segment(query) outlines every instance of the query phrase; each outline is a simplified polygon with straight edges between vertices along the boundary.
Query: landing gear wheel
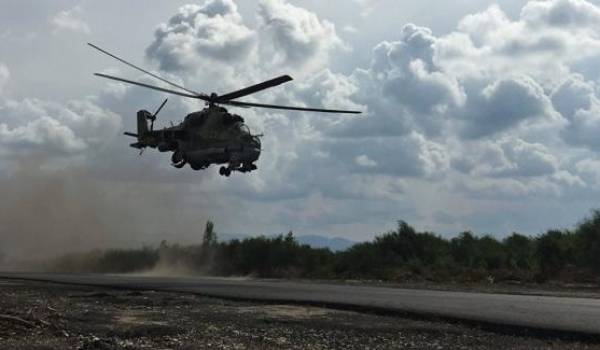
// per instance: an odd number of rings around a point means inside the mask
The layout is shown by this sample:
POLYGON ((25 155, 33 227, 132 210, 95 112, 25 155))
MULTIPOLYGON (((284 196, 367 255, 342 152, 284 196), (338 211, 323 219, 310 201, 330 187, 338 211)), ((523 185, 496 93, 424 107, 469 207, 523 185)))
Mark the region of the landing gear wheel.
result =
POLYGON ((171 159, 171 160, 173 164, 178 164, 184 161, 184 156, 183 152, 179 151, 176 151, 172 154, 171 159))
POLYGON ((219 170, 219 174, 223 176, 229 177, 231 174, 231 169, 225 167, 221 167, 219 170))
POLYGON ((184 167, 186 163, 186 161, 183 152, 179 151, 175 151, 172 156, 171 159, 172 164, 174 167, 179 169, 184 167))
POLYGON ((191 168, 196 171, 203 169, 203 166, 199 164, 193 163, 189 163, 191 168))
POLYGON ((253 171, 257 169, 257 166, 254 164, 248 164, 246 163, 238 170, 244 173, 250 172, 253 171))

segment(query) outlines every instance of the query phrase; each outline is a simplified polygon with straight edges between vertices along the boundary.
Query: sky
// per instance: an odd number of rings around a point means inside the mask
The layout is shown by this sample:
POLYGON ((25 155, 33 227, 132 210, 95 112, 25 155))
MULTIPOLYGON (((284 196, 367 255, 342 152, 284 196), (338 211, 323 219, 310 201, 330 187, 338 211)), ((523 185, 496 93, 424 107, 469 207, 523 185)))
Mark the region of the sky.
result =
POLYGON ((600 1, 585 0, 504 1, 476 0, 445 1, 353 0, 152 1, 74 1, 0 0, 0 183, 0 245, 4 255, 51 254, 64 251, 157 243, 161 240, 186 243, 199 241, 206 220, 214 220, 218 232, 232 234, 318 234, 364 241, 395 227, 397 220, 449 237, 466 230, 502 238, 513 232, 536 235, 550 228, 570 228, 600 205, 600 1), (360 116, 320 114, 252 109, 230 110, 243 116, 254 133, 264 133, 263 149, 257 172, 220 177, 215 166, 201 172, 170 167, 168 154, 147 151, 140 157, 122 131, 135 130, 135 112, 140 109, 154 110, 166 96, 170 98, 156 126, 179 122, 186 114, 204 107, 198 102, 94 78, 93 72, 106 72, 150 83, 157 82, 87 47, 89 41, 199 92, 224 93, 284 74, 293 75, 295 81, 246 98, 256 102, 363 110, 360 116))

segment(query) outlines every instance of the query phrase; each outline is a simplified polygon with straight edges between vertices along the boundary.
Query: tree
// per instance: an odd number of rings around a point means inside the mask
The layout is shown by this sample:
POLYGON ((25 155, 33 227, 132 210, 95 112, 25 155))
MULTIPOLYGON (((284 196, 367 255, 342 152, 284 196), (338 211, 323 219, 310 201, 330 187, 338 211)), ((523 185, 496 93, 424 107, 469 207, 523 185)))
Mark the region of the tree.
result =
POLYGON ((213 222, 209 220, 209 221, 206 222, 205 230, 203 235, 203 239, 202 246, 205 247, 209 247, 214 246, 217 242, 217 236, 215 232, 214 231, 214 226, 213 222))
POLYGON ((512 235, 503 240, 503 245, 504 244, 507 256, 507 264, 509 268, 517 268, 523 270, 531 270, 534 266, 534 257, 535 249, 534 242, 528 237, 515 233, 512 234, 512 235))
POLYGON ((573 250, 573 236, 568 232, 564 232, 557 230, 551 230, 536 239, 536 256, 538 260, 543 277, 547 278, 552 276, 556 276, 566 265, 574 263, 573 250))
POLYGON ((582 265, 590 269, 595 272, 600 272, 600 210, 595 210, 590 218, 583 221, 578 227, 575 232, 575 238, 576 242, 574 242, 577 247, 577 251, 576 253, 578 260, 580 260, 582 265))
POLYGON ((478 240, 479 252, 480 258, 483 263, 485 268, 489 270, 494 270, 499 269, 503 267, 503 263, 506 261, 506 257, 503 245, 494 238, 488 235, 482 237, 478 240))
POLYGON ((375 237, 374 246, 378 252, 383 263, 389 266, 400 266, 405 263, 416 259, 419 251, 416 231, 404 221, 398 221, 398 223, 396 231, 389 232, 381 236, 375 237))
POLYGON ((457 237, 453 238, 450 242, 450 248, 452 256, 455 262, 459 264, 463 267, 476 267, 475 265, 477 264, 479 259, 478 244, 478 238, 473 235, 472 233, 467 231, 462 233, 457 237))

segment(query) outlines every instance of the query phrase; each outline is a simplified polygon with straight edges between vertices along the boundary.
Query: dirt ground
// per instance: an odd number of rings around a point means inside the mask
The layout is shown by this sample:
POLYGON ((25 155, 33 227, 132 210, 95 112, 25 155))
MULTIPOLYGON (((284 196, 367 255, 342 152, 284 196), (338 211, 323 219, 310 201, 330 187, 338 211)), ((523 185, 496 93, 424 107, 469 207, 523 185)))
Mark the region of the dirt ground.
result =
POLYGON ((600 343, 517 335, 487 331, 473 326, 416 320, 312 307, 234 302, 188 294, 129 291, 28 282, 6 281, 0 280, 0 349, 600 349, 600 343))

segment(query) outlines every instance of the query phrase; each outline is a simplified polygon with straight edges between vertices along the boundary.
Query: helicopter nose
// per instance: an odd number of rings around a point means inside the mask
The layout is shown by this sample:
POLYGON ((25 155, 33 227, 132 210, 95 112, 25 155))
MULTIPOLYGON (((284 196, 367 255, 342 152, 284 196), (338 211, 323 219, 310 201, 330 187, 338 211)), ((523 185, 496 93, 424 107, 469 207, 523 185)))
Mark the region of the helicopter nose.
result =
POLYGON ((260 148, 255 148, 252 152, 252 157, 251 157, 253 160, 254 161, 258 160, 260 156, 261 151, 260 148))
POLYGON ((261 151, 261 147, 260 142, 253 141, 252 143, 252 147, 249 153, 252 155, 250 156, 253 160, 254 161, 259 159, 261 151))

